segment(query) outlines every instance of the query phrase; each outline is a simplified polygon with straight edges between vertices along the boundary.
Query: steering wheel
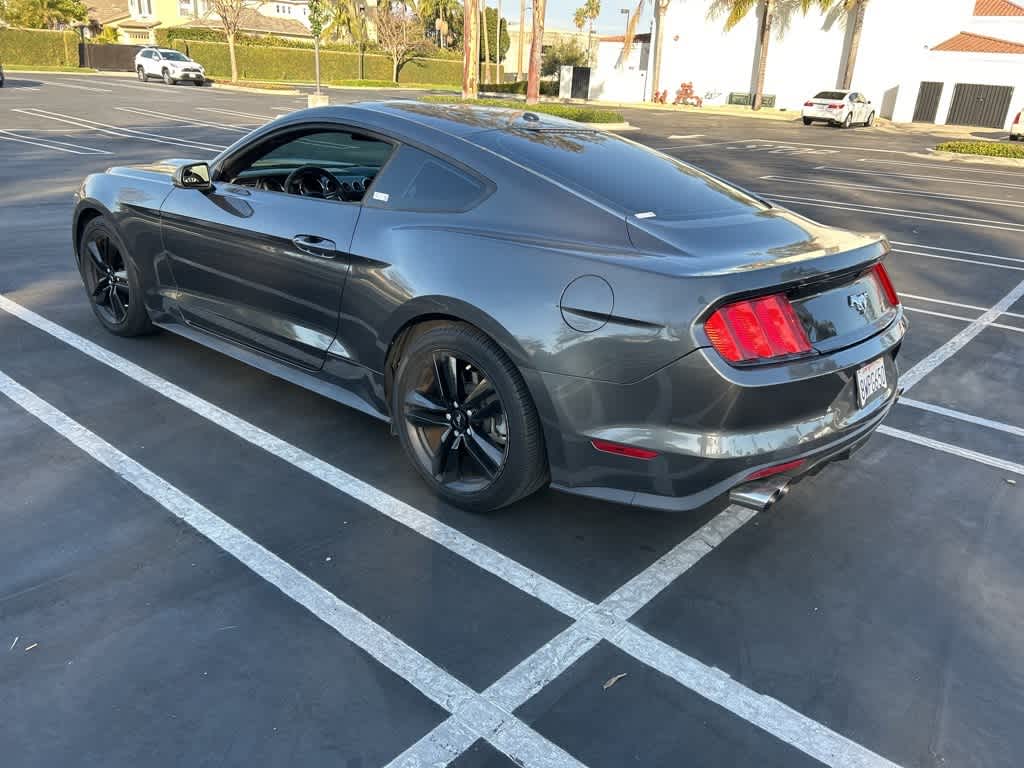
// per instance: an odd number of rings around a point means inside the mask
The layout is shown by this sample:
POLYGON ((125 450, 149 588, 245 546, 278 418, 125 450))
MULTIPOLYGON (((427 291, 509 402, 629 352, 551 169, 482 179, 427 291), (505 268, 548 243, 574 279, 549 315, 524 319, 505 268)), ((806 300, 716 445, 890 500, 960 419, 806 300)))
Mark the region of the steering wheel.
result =
POLYGON ((341 186, 335 177, 329 171, 317 166, 307 165, 296 168, 288 175, 283 184, 285 193, 323 199, 334 200, 341 198, 342 192, 341 186))

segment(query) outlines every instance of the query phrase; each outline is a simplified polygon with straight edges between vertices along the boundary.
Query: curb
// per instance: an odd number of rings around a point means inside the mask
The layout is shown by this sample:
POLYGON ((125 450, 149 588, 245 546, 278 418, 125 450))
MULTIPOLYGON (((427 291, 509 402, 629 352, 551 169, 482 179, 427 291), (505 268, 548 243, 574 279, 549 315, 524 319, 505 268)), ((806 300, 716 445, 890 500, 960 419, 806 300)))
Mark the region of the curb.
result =
POLYGON ((215 89, 261 94, 287 96, 303 95, 298 89, 291 88, 285 89, 268 89, 249 86, 244 86, 234 85, 227 83, 212 82, 209 86, 215 89))
POLYGON ((964 154, 931 149, 923 153, 907 153, 917 157, 932 160, 939 160, 944 162, 973 164, 980 165, 995 165, 1007 167, 1024 168, 1024 158, 1011 158, 964 154))

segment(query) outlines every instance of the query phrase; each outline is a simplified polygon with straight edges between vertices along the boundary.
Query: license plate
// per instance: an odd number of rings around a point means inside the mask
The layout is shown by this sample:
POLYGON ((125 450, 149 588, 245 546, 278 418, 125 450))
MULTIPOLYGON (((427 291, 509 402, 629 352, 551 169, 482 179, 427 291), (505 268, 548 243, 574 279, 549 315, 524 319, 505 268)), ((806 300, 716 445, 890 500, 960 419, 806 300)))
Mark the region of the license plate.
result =
POLYGON ((886 389, 887 385, 884 360, 880 358, 861 367, 856 373, 859 406, 863 407, 875 394, 886 389))

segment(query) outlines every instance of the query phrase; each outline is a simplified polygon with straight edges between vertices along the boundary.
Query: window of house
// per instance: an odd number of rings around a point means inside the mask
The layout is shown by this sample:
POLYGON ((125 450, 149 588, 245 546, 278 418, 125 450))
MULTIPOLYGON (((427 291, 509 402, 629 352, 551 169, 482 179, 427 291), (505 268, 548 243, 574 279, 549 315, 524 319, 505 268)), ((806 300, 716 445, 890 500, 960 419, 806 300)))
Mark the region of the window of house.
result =
POLYGON ((194 0, 179 0, 179 15, 187 17, 194 17, 195 13, 194 0))

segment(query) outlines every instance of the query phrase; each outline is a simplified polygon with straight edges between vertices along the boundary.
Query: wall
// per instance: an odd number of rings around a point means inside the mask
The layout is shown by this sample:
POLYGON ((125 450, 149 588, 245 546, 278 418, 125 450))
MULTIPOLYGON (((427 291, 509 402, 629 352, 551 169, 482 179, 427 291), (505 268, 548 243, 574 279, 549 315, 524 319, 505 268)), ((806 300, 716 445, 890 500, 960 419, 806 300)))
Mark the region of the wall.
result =
POLYGON ((588 99, 599 101, 633 102, 650 100, 650 93, 648 75, 648 66, 650 58, 650 43, 634 43, 621 70, 615 66, 623 48, 623 43, 601 42, 596 48, 595 59, 596 65, 592 68, 588 99))

